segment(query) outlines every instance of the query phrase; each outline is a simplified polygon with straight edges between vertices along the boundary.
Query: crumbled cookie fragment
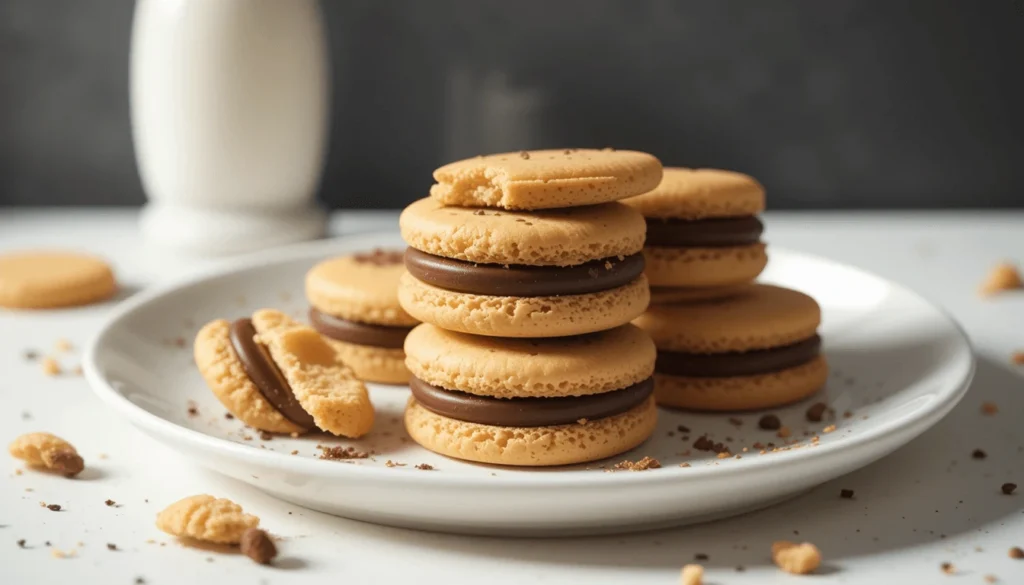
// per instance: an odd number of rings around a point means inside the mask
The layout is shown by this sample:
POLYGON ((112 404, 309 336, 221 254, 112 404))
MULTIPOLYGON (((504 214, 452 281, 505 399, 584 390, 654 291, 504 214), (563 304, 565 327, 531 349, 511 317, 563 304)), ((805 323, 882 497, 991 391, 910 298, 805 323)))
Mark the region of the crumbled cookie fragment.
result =
POLYGON ((393 461, 389 459, 385 462, 385 466, 390 468, 393 467, 402 467, 406 466, 406 464, 393 461))
POLYGON ((1016 484, 1007 482, 1001 485, 1001 490, 1003 494, 1008 495, 1013 494, 1017 486, 1016 484))
POLYGON ((432 465, 424 463, 422 463, 415 466, 415 469, 422 470, 433 470, 435 469, 432 465))
POLYGON ((687 462, 686 462, 678 464, 680 465, 678 466, 682 468, 687 468, 691 467, 691 464, 687 462))
POLYGON ((45 375, 50 376, 57 376, 61 374, 62 370, 58 362, 54 358, 47 357, 41 361, 41 366, 45 375))
POLYGON ((39 357, 38 351, 30 350, 25 350, 23 353, 23 359, 26 361, 36 361, 39 357))
POLYGON ((73 446, 63 439, 49 433, 41 432, 22 434, 9 445, 9 452, 13 457, 26 461, 31 467, 42 468, 70 477, 77 475, 84 470, 84 461, 73 446))
POLYGON ((790 429, 786 426, 783 426, 777 431, 776 436, 780 438, 789 438, 792 433, 790 429))
POLYGON ((370 452, 358 451, 353 447, 317 445, 317 449, 321 449, 320 459, 327 460, 365 459, 370 456, 370 452))
POLYGON ((841 498, 846 499, 852 499, 854 496, 854 490, 848 489, 841 489, 840 496, 841 498))
POLYGON ((259 523, 258 517, 244 513, 239 505, 227 499, 218 499, 208 495, 195 495, 175 502, 158 514, 156 524, 159 529, 174 536, 191 538, 203 541, 226 544, 237 544, 247 528, 255 528, 259 523))
POLYGON ((240 546, 241 552, 256 562, 264 565, 269 564, 277 554, 276 546, 266 532, 257 528, 249 528, 241 535, 240 546))
POLYGON ((232 420, 235 418, 234 415, 229 412, 225 412, 227 413, 224 413, 224 418, 227 420, 232 420))
POLYGON ((58 512, 62 509, 61 505, 57 504, 47 504, 46 508, 51 511, 58 512))
POLYGON ((1011 356, 1011 362, 1016 365, 1024 365, 1024 351, 1020 350, 1014 352, 1011 356))
POLYGON ((836 425, 832 424, 834 425, 829 425, 822 429, 822 432, 826 434, 834 432, 836 429, 836 425))
POLYGON ((265 431, 261 431, 260 434, 260 439, 264 441, 268 441, 273 440, 273 436, 274 435, 269 432, 265 431))
POLYGON ((702 585, 704 569, 701 565, 693 564, 688 564, 683 567, 681 572, 680 583, 682 585, 702 585))
POLYGON ((689 433, 691 432, 689 428, 684 425, 679 424, 681 425, 677 425, 676 429, 681 433, 689 433))
POLYGON ((806 420, 810 422, 820 422, 824 417, 828 409, 827 405, 822 402, 817 402, 808 408, 805 413, 806 420))
POLYGON ((758 422, 758 427, 763 430, 779 430, 781 427, 781 421, 777 415, 771 414, 766 414, 761 417, 758 422))
POLYGON ((104 502, 106 506, 111 507, 115 506, 116 504, 116 502, 115 501, 111 499, 108 499, 104 502))
POLYGON ((984 402, 981 406, 981 410, 982 414, 987 415, 994 415, 998 413, 998 407, 995 403, 991 402, 984 402))
POLYGON ((637 461, 624 460, 614 465, 612 469, 615 470, 642 471, 653 469, 661 468, 660 462, 656 459, 646 456, 637 461))
POLYGON ((705 553, 696 553, 694 558, 698 561, 708 561, 710 556, 705 553))
POLYGON ((107 543, 107 549, 111 551, 117 551, 118 549, 117 545, 113 543, 107 543))
POLYGON ((975 449, 972 453, 972 458, 977 459, 985 459, 987 456, 986 452, 980 449, 975 449))
POLYGON ((19 539, 16 544, 17 544, 19 548, 26 548, 26 539, 19 539))
POLYGON ((941 571, 947 575, 951 575, 956 574, 956 567, 952 563, 948 562, 943 562, 940 566, 941 571))
POLYGON ((817 547, 810 543, 803 543, 799 544, 788 541, 777 541, 772 544, 772 560, 783 571, 794 574, 807 574, 812 572, 820 566, 821 560, 821 555, 817 547))
POLYGON ((1024 288, 1024 282, 1021 277, 1015 266, 1007 262, 1003 262, 994 267, 980 287, 979 292, 982 296, 991 296, 1006 291, 1024 288))
POLYGON ((77 551, 73 549, 66 552, 58 549, 51 549, 51 557, 58 559, 72 558, 77 555, 77 551))
POLYGON ((1008 554, 1010 558, 1018 560, 1024 559, 1024 549, 1015 546, 1015 547, 1010 548, 1008 554))

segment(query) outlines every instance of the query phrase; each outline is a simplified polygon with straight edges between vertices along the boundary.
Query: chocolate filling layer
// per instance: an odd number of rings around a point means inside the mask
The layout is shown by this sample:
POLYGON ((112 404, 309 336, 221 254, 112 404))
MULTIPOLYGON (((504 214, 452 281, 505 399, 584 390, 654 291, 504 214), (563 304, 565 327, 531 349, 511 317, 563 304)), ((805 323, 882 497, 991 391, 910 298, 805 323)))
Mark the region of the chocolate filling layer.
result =
POLYGON ((646 245, 676 247, 723 247, 749 245, 758 242, 763 232, 763 224, 756 216, 730 218, 717 218, 697 220, 646 218, 647 228, 646 245))
POLYGON ((659 373, 670 375, 693 377, 724 377, 753 375, 773 372, 801 365, 811 361, 819 355, 821 339, 816 335, 808 339, 791 345, 763 350, 709 354, 698 354, 664 351, 658 351, 655 370, 659 373))
POLYGON ((483 264, 478 264, 432 255, 410 247, 406 250, 405 265, 410 274, 422 282, 455 292, 500 296, 530 297, 585 294, 609 290, 628 284, 640 276, 644 268, 644 258, 640 253, 621 258, 606 258, 568 267, 483 264))
POLYGON ((412 328, 408 327, 386 326, 361 323, 344 319, 323 313, 311 306, 308 315, 311 326, 321 334, 336 340, 356 344, 383 348, 398 349, 403 348, 405 338, 412 328))
POLYGON ((653 377, 623 389, 599 394, 574 397, 536 398, 518 398, 508 399, 480 396, 459 391, 452 391, 432 385, 414 377, 409 381, 413 397, 424 407, 439 415, 463 421, 487 425, 511 427, 530 427, 549 426, 574 423, 582 419, 593 420, 621 414, 642 403, 653 391, 653 377))
POLYGON ((313 428, 315 424, 312 416, 303 409, 296 399, 288 383, 265 347, 254 340, 256 332, 251 319, 243 318, 233 322, 229 329, 229 340, 245 372, 265 399, 288 420, 306 430, 313 428))

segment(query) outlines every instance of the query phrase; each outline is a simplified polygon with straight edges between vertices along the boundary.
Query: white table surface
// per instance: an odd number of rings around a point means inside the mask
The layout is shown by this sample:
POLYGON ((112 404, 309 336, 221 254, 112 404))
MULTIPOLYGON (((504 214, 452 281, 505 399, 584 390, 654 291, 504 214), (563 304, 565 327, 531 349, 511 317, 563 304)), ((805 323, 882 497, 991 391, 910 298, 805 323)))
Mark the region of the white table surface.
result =
MULTIPOLYGON (((83 346, 113 304, 56 312, 0 312, 0 437, 5 443, 25 431, 46 430, 69 438, 84 456, 89 470, 76 481, 25 471, 12 459, 0 479, 0 583, 132 584, 139 575, 151 584, 324 583, 517 584, 521 583, 676 584, 680 567, 699 553, 708 554, 706 582, 719 585, 789 583, 982 583, 989 573, 1006 583, 1024 583, 1024 560, 1010 560, 1007 550, 1024 542, 1024 367, 1010 365, 1009 354, 1024 347, 1024 293, 982 301, 975 291, 991 265, 1004 258, 1024 262, 1024 212, 863 213, 768 213, 766 217, 768 243, 819 254, 864 268, 911 287, 946 308, 964 325, 978 350, 979 366, 973 389, 949 417, 916 441, 881 461, 774 508, 725 521, 653 533, 583 539, 522 540, 451 536, 380 527, 319 514, 276 501, 252 488, 198 468, 138 432, 102 405, 80 376, 47 377, 21 354, 28 348, 50 355, 58 339, 70 339, 76 350, 57 355, 67 370, 75 367, 83 346), (284 538, 277 567, 259 567, 243 556, 185 548, 154 528, 154 516, 166 503, 203 491, 231 498, 262 518, 264 526, 284 538), (813 578, 788 576, 770 564, 769 546, 776 539, 806 540, 817 544, 827 559, 822 574, 813 578), (1015 496, 1002 496, 998 486, 1011 481, 1022 485, 1015 496), (1001 410, 993 417, 979 413, 982 401, 994 401, 1001 410), (953 562, 959 574, 950 577, 939 571, 942 562, 953 562), (839 499, 840 488, 855 489, 855 500, 839 499), (76 552, 72 558, 55 559, 51 549, 76 552), (59 503, 64 510, 51 513, 38 502, 59 503), (970 459, 975 447, 989 453, 984 461, 970 459)), ((175 279, 213 263, 150 249, 138 239, 133 210, 0 210, 0 252, 29 248, 54 247, 87 250, 110 258, 128 291, 175 279)), ((397 229, 394 212, 348 212, 333 218, 333 234, 397 229)))

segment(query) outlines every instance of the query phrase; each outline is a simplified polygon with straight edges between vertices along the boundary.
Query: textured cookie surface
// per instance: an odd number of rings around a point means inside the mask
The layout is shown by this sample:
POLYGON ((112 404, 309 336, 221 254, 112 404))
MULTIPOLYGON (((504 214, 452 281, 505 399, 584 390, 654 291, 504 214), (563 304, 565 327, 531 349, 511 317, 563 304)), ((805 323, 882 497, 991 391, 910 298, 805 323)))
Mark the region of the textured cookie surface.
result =
POLYGON ((813 337, 822 317, 819 305, 809 296, 794 290, 765 284, 756 284, 746 293, 725 299, 683 304, 652 305, 642 316, 634 320, 635 324, 649 333, 659 350, 696 353, 713 353, 765 349, 792 344, 813 337))
POLYGON ((42 309, 86 305, 106 299, 113 295, 118 288, 110 265, 95 257, 69 252, 24 252, 0 255, 0 307, 27 309, 42 309))
POLYGON ((812 361, 802 365, 771 373, 748 376, 726 377, 686 377, 655 374, 655 397, 658 405, 697 410, 731 411, 760 409, 780 406, 806 398, 824 387, 828 376, 827 361, 822 355, 812 361))
POLYGON ((213 393, 227 410, 244 423, 254 428, 270 432, 291 434, 305 432, 302 428, 286 419, 263 395, 248 376, 231 343, 229 335, 230 323, 222 318, 206 324, 197 334, 194 344, 194 359, 200 373, 213 393))
POLYGON ((623 414, 578 424, 524 428, 492 426, 461 421, 445 417, 432 412, 410 399, 405 412, 405 426, 411 437, 423 447, 446 456, 477 462, 516 466, 548 466, 581 463, 613 456, 633 448, 645 441, 653 432, 657 422, 657 412, 653 397, 623 414))
POLYGON ((310 414, 319 428, 338 435, 356 438, 368 433, 374 422, 374 410, 365 387, 331 344, 313 329, 297 323, 279 311, 264 309, 255 312, 252 317, 259 341, 265 345, 290 386, 296 398, 306 412, 310 414))
POLYGON ((543 211, 528 213, 443 206, 435 200, 428 198, 413 203, 401 213, 400 222, 402 237, 410 246, 429 254, 478 263, 531 265, 538 266, 569 266, 597 259, 635 254, 642 249, 647 225, 639 212, 619 203, 610 203, 586 207, 543 211))
POLYGON ((589 205, 617 200, 649 191, 659 184, 662 172, 660 162, 649 154, 633 151, 562 149, 497 154, 462 160, 443 166, 434 172, 436 184, 431 187, 431 196, 446 205, 481 206, 511 209, 547 209, 589 205))
POLYGON ((645 271, 652 286, 669 287, 715 287, 732 286, 752 281, 763 271, 768 261, 765 244, 759 243, 745 246, 709 248, 683 248, 648 246, 644 248, 645 271))
POLYGON ((647 218, 701 219, 719 217, 732 217, 756 215, 765 209, 765 192, 763 186, 749 175, 730 171, 711 169, 665 168, 661 183, 651 191, 622 201, 638 210, 647 218))
POLYGON ((512 339, 475 336, 445 330, 430 324, 423 324, 414 329, 406 339, 407 365, 414 376, 432 385, 479 395, 507 398, 573 396, 603 393, 624 388, 645 380, 653 374, 656 350, 648 335, 636 327, 628 324, 609 330, 573 337, 538 339, 512 339))
POLYGON ((346 365, 350 367, 358 378, 365 381, 389 384, 403 384, 408 382, 409 374, 405 364, 405 355, 402 349, 385 348, 355 344, 326 338, 327 342, 334 348, 346 365))
POLYGON ((209 495, 198 495, 185 498, 174 503, 158 514, 156 524, 159 529, 174 536, 189 538, 208 542, 226 544, 237 544, 245 530, 259 526, 259 517, 243 513, 242 508, 230 500, 215 498, 209 495))
POLYGON ((675 287, 651 286, 651 304, 681 303, 721 299, 736 296, 748 290, 751 285, 749 282, 743 284, 712 287, 675 287))
POLYGON ((503 337, 557 337, 590 333, 623 325, 642 313, 649 303, 649 289, 646 278, 642 276, 629 284, 605 291, 590 294, 536 297, 492 296, 453 292, 426 284, 407 274, 400 279, 399 298, 405 310, 421 321, 449 330, 479 335, 503 337))
POLYGON ((389 326, 412 326, 418 322, 405 312, 398 303, 397 292, 398 281, 404 270, 401 251, 376 251, 333 258, 319 263, 307 273, 305 284, 307 298, 314 307, 324 313, 352 321, 389 326))

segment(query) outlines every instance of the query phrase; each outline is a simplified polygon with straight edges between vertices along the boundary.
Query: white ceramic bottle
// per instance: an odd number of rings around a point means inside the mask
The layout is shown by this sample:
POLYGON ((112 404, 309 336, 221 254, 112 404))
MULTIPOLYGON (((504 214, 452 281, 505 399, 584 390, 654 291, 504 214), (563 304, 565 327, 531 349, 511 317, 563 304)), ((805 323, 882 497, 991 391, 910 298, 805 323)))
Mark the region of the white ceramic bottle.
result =
POLYGON ((135 9, 131 55, 131 113, 137 163, 149 202, 143 212, 141 227, 146 238, 174 248, 213 254, 233 253, 322 236, 325 216, 313 199, 321 175, 328 125, 329 72, 324 28, 317 0, 138 0, 135 9))

